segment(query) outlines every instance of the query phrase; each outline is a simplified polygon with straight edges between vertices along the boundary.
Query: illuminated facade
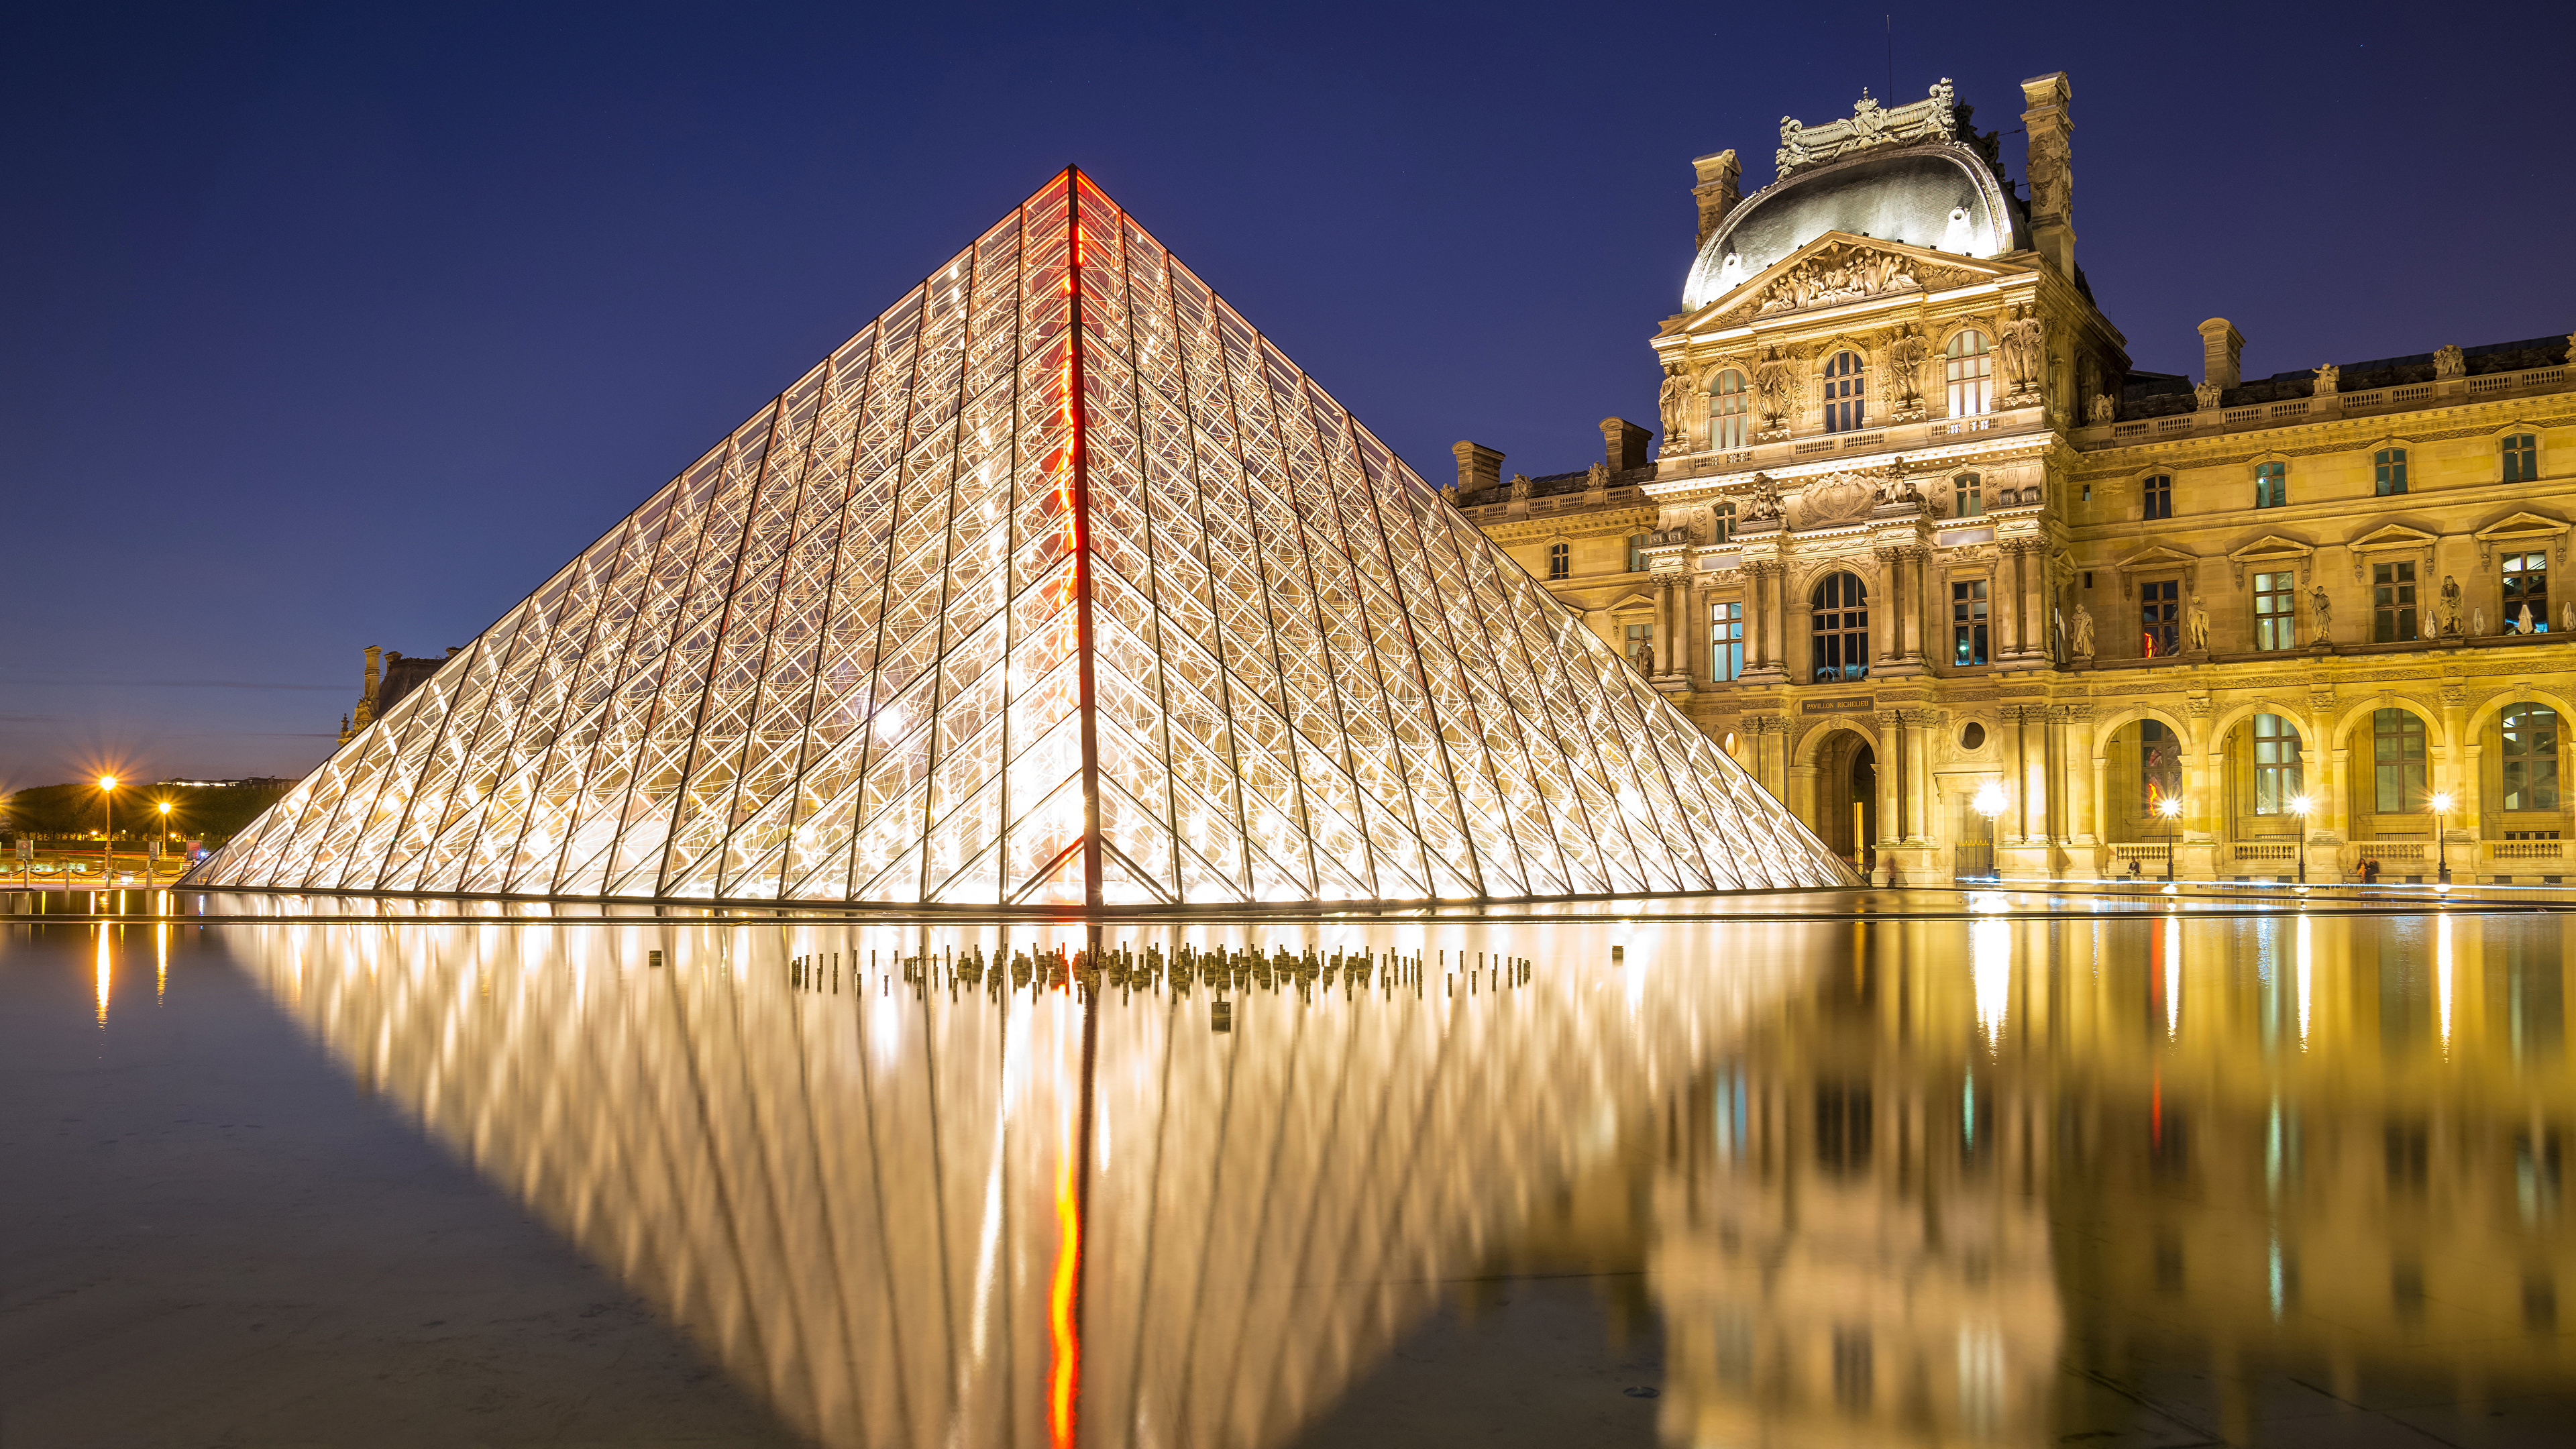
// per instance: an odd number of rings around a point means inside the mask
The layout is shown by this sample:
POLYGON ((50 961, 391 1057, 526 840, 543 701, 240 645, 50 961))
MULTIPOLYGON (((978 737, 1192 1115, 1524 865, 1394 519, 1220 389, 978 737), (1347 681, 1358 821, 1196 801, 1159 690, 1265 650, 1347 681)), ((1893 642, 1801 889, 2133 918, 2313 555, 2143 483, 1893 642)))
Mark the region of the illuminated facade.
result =
POLYGON ((1466 511, 1847 858, 1919 882, 1964 872, 2083 877, 2173 867, 2185 878, 2292 877, 2337 881, 2374 862, 2393 878, 2437 874, 2444 846, 2460 878, 2557 883, 2575 824, 2559 784, 2576 686, 2576 602, 2548 582, 2567 562, 2576 395, 2564 336, 2242 376, 2243 338, 2222 318, 2200 323, 2201 380, 2136 370, 2073 257, 2070 82, 2054 74, 2024 83, 2027 189, 2007 177, 1997 135, 1978 131, 1945 80, 1926 100, 1813 126, 1784 122, 1775 183, 1743 196, 1733 150, 1698 161, 1699 255, 1653 344, 1664 367, 1661 453, 1649 462, 1644 427, 1605 420, 1606 457, 1588 472, 1503 481, 1499 453, 1462 442, 1458 491, 1466 511))
POLYGON ((1324 392, 1076 172, 1053 181, 733 433, 372 724, 190 879, 198 886, 667 899, 795 899, 1002 905, 1529 897, 1838 884, 1843 868, 1789 814, 1324 392))

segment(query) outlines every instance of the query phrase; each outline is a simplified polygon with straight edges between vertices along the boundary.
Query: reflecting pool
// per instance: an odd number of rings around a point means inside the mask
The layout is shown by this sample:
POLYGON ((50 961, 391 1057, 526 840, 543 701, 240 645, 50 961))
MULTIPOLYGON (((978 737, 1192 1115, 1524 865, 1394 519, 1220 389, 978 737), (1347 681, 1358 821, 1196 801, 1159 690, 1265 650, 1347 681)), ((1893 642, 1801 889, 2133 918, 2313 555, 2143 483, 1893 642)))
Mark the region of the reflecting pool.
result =
POLYGON ((2576 1414, 2576 1354, 2557 1307, 2572 1265, 2560 1191, 2571 1095, 2560 914, 2129 911, 2086 900, 1952 897, 1922 914, 919 926, 772 919, 332 920, 10 925, 0 937, 0 1037, 18 1176, 0 1203, 22 1260, 0 1315, 0 1412, 48 1442, 691 1442, 913 1445, 1413 1443, 1888 1444, 2503 1442, 2552 1442, 2576 1414), (412 1293, 439 1295, 442 1327, 414 1346, 379 1308, 412 1293), (272 1124, 199 1122, 265 1072, 272 1124), (153 1297, 134 1253, 187 1276, 186 1304, 153 1297), (158 1249, 115 1228, 147 1198, 158 1249), (556 1325, 549 1296, 604 1309, 556 1325))

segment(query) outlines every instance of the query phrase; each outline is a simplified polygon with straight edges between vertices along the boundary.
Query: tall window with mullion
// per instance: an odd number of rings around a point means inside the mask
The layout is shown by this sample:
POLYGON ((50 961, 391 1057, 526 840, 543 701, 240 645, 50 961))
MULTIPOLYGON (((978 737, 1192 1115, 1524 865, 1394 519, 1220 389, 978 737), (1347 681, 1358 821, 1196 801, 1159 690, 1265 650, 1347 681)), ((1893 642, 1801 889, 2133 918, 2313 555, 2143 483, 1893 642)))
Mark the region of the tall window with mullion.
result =
POLYGON ((1828 433, 1860 430, 1864 422, 1865 367, 1858 353, 1843 350, 1828 360, 1823 375, 1823 422, 1828 433))
POLYGON ((1731 681, 1741 677, 1744 660, 1744 606, 1740 600, 1714 602, 1711 606, 1712 679, 1720 682, 1731 681))
POLYGON ((2373 642, 2397 642, 2412 641, 2418 638, 2418 621, 2416 563, 2410 561, 2373 564, 2373 642))
POLYGON ((1811 596, 1812 679, 1817 682, 1856 681, 1866 677, 1869 621, 1863 580, 1849 572, 1837 572, 1818 583, 1811 596))
POLYGON ((1744 373, 1734 369, 1725 369, 1719 373, 1713 386, 1710 407, 1710 429, 1709 448, 1716 450, 1732 450, 1746 448, 1748 439, 1749 393, 1744 373))
POLYGON ((1958 474, 1954 478, 1953 517, 1972 517, 1982 515, 1984 511, 1981 474, 1972 472, 1958 474))
POLYGON ((2426 801, 2426 744, 2423 720, 2402 707, 2376 710, 2373 716, 2374 811, 2381 814, 2401 814, 2422 811, 2426 801))
POLYGON ((2294 571, 2258 572, 2254 577, 2255 647, 2259 650, 2288 650, 2297 646, 2296 605, 2296 576, 2294 571))
POLYGON ((2286 463, 2275 461, 2258 464, 2256 471, 2256 508, 2263 508, 2283 506, 2287 503, 2286 476, 2286 463))
POLYGON ((2180 615, 2179 610, 2179 580, 2166 579, 2141 583, 2141 657, 2169 657, 2179 652, 2180 615))
POLYGON ((2146 520, 2170 519, 2173 515, 2173 481, 2170 475, 2157 474, 2142 479, 2142 518, 2146 520))
POLYGON ((2546 551, 2506 554, 2501 561, 2502 626, 2509 632, 2545 632, 2549 630, 2548 557, 2546 551), (2526 609, 2529 623, 2525 626, 2526 609))
POLYGON ((1553 580, 1562 580, 1570 577, 1570 544, 1563 542, 1550 543, 1547 552, 1547 577, 1553 580))
POLYGON ((2407 450, 2403 448, 2384 448, 2374 452, 2374 492, 2376 496, 2390 496, 2403 495, 2408 492, 2408 473, 2407 450))
POLYGON ((1952 584, 1953 604, 1954 666, 1986 665, 1989 661, 1989 617, 1988 580, 1980 578, 1971 580, 1954 580, 1952 584))
POLYGON ((2503 809, 2510 811, 2556 811, 2559 807, 2556 714, 2549 707, 2526 704, 2508 709, 2501 721, 2501 778, 2503 809))
POLYGON ((1988 413, 1993 409, 1992 375, 1993 359, 1986 337, 1980 331, 1968 330, 1953 338, 1946 350, 1945 361, 1949 416, 1960 417, 1988 413))
POLYGON ((2289 802, 2303 792, 2303 768, 2300 736, 2289 720, 2275 714, 2258 713, 2253 722, 2255 809, 2256 815, 2279 815, 2289 812, 2289 802))
POLYGON ((2537 481, 2539 477, 2537 458, 2536 434, 2521 433, 2504 437, 2500 444, 2502 463, 2502 480, 2507 483, 2537 481))

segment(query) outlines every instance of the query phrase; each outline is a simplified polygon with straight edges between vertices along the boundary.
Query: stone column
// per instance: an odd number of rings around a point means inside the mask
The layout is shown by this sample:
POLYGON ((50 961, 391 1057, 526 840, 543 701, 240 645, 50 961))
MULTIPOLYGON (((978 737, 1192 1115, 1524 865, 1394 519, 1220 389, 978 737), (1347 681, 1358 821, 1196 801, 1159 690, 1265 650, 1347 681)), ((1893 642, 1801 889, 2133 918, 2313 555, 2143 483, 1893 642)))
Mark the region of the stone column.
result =
POLYGON ((1928 772, 1926 742, 1928 731, 1940 723, 1941 717, 1937 711, 1915 710, 1902 713, 1907 727, 1905 734, 1905 774, 1903 808, 1906 819, 1906 840, 1913 844, 1928 844, 1933 837, 1929 816, 1935 798, 1928 772))
POLYGON ((1999 661, 2020 654, 2020 634, 2018 616, 2018 577, 2021 545, 2019 540, 2007 540, 1996 543, 1996 562, 1989 591, 1993 658, 1999 661))
POLYGON ((1918 546, 1903 550, 1908 558, 1911 587, 1906 609, 1909 638, 1905 653, 1907 661, 1920 665, 1926 664, 1927 634, 1935 632, 1937 628, 1929 622, 1932 604, 1928 574, 1930 549, 1918 546))
POLYGON ((1786 621, 1789 610, 1786 591, 1786 563, 1771 563, 1771 605, 1765 626, 1769 639, 1769 656, 1777 668, 1784 670, 1792 681, 1803 681, 1807 674, 1800 661, 1793 659, 1788 650, 1786 621))
POLYGON ((2023 707, 2023 731, 2026 744, 2021 790, 2026 843, 2052 845, 2059 836, 2050 819, 2051 793, 2049 778, 2055 722, 2050 707, 2035 704, 2023 707))
POLYGON ((1901 652, 1902 628, 1902 560, 1900 551, 1892 548, 1873 549, 1874 570, 1869 585, 1871 632, 1871 656, 1874 665, 1893 664, 1901 652))
POLYGON ((1725 215, 1739 200, 1740 168, 1736 152, 1731 149, 1693 160, 1696 182, 1694 193, 1699 218, 1695 246, 1703 245, 1725 215))
POLYGON ((2072 844, 2078 847, 2098 846, 2099 840, 2093 782, 2089 775, 2094 759, 2093 705, 2089 702, 2056 705, 2064 721, 2064 777, 2069 796, 2067 831, 2072 844))
POLYGON ((2031 540, 2022 552, 2021 600, 2025 654, 2045 658, 2052 656, 2053 640, 2047 593, 2049 562, 2045 540, 2031 540))
POLYGON ((1904 783, 1908 777, 1902 712, 1882 709, 1873 715, 1879 727, 1881 747, 1877 780, 1877 844, 1891 844, 1905 840, 1902 798, 1904 783))

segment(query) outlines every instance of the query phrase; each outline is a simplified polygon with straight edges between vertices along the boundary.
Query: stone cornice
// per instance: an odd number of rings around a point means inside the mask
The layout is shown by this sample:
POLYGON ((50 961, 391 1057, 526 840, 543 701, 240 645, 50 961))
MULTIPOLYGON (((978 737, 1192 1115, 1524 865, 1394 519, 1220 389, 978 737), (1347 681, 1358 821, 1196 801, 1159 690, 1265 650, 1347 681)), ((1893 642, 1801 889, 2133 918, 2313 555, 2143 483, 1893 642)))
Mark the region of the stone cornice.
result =
POLYGON ((1558 537, 1592 538, 1652 530, 1661 510, 1653 505, 1588 511, 1569 511, 1544 517, 1511 519, 1493 522, 1473 519, 1487 536, 1505 544, 1558 537))
MULTIPOLYGON (((2523 421, 2538 429, 2576 425, 2576 411, 2537 412, 2534 403, 2564 410, 2576 395, 2561 391, 2409 411, 2385 412, 2204 436, 2183 435, 2077 450, 2085 468, 2068 474, 2071 482, 2094 482, 2124 478, 2153 467, 2213 467, 2252 462, 2265 457, 2298 457, 2352 451, 2383 437, 2400 436, 2410 444, 2490 434, 2507 421, 2523 421), (2494 420, 2467 426, 2451 426, 2474 413, 2494 420), (2302 439, 2300 446, 2282 446, 2284 439, 2302 439), (2327 436, 2336 441, 2304 442, 2327 436)), ((1647 483, 1650 496, 1661 483, 1647 483)))

